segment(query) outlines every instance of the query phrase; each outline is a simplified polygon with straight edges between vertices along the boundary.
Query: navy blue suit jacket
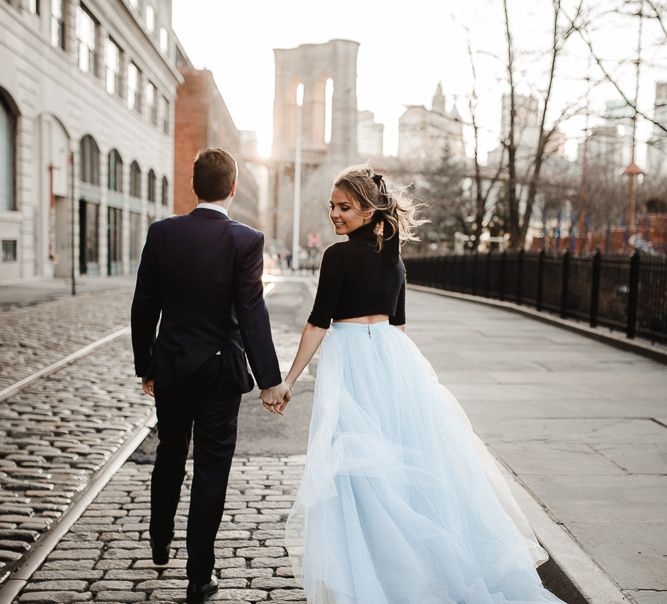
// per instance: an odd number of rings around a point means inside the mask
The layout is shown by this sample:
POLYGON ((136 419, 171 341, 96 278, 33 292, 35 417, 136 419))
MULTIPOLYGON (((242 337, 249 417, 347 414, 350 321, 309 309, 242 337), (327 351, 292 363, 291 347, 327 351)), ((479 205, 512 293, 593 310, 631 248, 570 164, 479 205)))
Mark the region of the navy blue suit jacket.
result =
POLYGON ((220 353, 225 368, 235 380, 242 392, 249 392, 254 385, 247 369, 246 354, 258 387, 267 388, 281 383, 281 375, 271 333, 269 317, 263 296, 263 234, 214 210, 199 207, 187 215, 168 218, 152 224, 149 228, 139 267, 131 314, 132 338, 136 375, 153 379, 166 385, 170 380, 190 375, 214 355, 220 353), (159 334, 154 338, 159 319, 159 334))

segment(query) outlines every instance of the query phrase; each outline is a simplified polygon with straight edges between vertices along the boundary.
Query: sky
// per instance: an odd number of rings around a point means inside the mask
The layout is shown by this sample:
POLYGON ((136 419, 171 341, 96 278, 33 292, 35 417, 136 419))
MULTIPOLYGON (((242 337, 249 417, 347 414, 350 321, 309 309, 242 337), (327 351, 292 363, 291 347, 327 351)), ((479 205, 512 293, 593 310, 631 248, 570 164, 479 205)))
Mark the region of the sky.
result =
MULTIPOLYGON (((273 49, 344 38, 359 42, 357 81, 357 109, 374 111, 376 120, 385 125, 385 154, 396 154, 398 136, 398 119, 407 104, 430 105, 437 83, 441 82, 450 108, 454 102, 467 119, 467 103, 473 86, 467 47, 468 38, 475 52, 477 74, 478 114, 482 127, 482 148, 489 151, 496 145, 500 122, 501 94, 508 89, 502 60, 506 51, 500 0, 336 0, 173 0, 173 27, 195 67, 211 69, 238 129, 257 131, 261 152, 267 153, 271 146, 274 87, 273 49)), ((538 93, 543 89, 546 51, 549 38, 551 0, 510 0, 510 19, 518 53, 519 91, 538 93)), ((595 44, 626 89, 635 93, 631 60, 636 43, 635 20, 611 16, 596 18, 595 44)), ((584 102, 587 86, 584 78, 589 70, 586 50, 575 35, 563 52, 554 99, 553 117, 574 100, 584 102)), ((645 25, 647 54, 651 64, 644 69, 640 90, 640 103, 648 112, 652 106, 655 80, 667 80, 665 49, 649 45, 659 35, 654 26, 645 25)), ((598 85, 590 94, 592 114, 601 113, 606 101, 620 98, 609 85, 598 85)), ((573 156, 585 122, 581 116, 564 123, 569 155, 573 156)), ((587 0, 592 9, 599 11, 612 0, 587 0)), ((645 123, 641 128, 640 139, 650 138, 651 127, 645 123)), ((594 80, 600 75, 592 68, 594 80)))

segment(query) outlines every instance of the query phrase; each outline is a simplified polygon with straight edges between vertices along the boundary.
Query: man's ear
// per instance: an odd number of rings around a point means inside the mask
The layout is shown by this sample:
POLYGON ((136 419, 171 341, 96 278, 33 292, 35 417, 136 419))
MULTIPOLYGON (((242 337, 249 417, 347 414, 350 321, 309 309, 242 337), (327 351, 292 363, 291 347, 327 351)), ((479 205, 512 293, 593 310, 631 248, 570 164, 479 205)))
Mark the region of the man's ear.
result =
POLYGON ((238 182, 234 181, 230 194, 230 197, 234 197, 236 195, 237 187, 237 183, 238 182))

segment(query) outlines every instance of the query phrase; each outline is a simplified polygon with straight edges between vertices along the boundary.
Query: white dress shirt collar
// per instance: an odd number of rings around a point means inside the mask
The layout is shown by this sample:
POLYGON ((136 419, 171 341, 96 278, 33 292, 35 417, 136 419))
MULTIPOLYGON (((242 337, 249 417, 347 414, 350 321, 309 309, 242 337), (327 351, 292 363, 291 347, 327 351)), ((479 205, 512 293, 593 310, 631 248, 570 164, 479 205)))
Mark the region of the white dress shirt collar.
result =
POLYGON ((228 212, 227 208, 215 203, 205 202, 200 202, 197 207, 198 208, 213 210, 220 212, 228 216, 228 212))

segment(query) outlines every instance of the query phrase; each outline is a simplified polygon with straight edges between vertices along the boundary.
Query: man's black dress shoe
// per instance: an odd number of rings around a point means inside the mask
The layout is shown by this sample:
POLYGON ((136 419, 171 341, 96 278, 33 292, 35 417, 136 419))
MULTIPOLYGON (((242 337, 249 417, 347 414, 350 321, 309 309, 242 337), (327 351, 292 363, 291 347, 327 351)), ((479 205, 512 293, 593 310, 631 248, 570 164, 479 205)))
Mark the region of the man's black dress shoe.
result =
POLYGON ((186 594, 186 602, 189 604, 199 604, 204 603, 209 596, 218 590, 218 582, 216 576, 211 576, 209 583, 197 583, 193 581, 189 581, 186 594))
POLYGON ((170 542, 165 545, 161 545, 157 544, 151 539, 150 544, 152 552, 152 559, 154 564, 159 565, 165 565, 169 562, 170 556, 170 542))

